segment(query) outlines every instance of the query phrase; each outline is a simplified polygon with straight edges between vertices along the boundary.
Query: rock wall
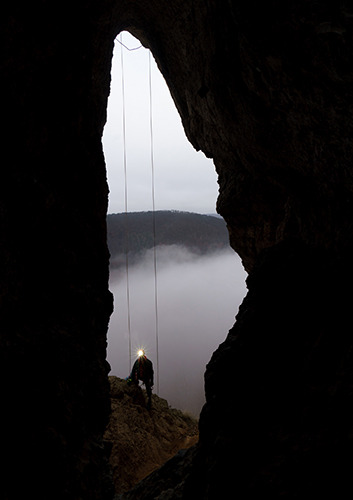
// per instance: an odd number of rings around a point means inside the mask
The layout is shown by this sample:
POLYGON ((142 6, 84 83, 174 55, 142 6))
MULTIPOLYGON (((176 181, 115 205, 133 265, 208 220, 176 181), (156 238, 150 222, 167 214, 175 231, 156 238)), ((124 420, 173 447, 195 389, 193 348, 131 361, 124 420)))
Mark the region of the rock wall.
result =
POLYGON ((164 75, 181 116, 187 136, 194 146, 213 158, 219 175, 220 193, 218 209, 228 223, 233 246, 243 259, 246 268, 250 271, 262 250, 289 238, 298 238, 311 246, 322 246, 340 254, 351 245, 350 235, 351 185, 350 160, 352 153, 351 133, 352 77, 350 66, 352 47, 352 24, 351 11, 344 3, 325 2, 324 6, 315 1, 285 2, 253 0, 249 2, 186 2, 173 2, 173 8, 158 1, 127 3, 124 26, 151 48, 164 75))
POLYGON ((37 498, 64 498, 110 498, 102 440, 109 410, 105 338, 112 303, 107 287, 108 267, 105 227, 107 188, 100 140, 105 119, 113 41, 118 32, 126 28, 151 49, 166 80, 191 143, 213 159, 219 176, 220 193, 217 208, 227 222, 233 248, 239 253, 249 274, 248 293, 233 328, 208 365, 205 376, 207 401, 200 420, 200 442, 187 479, 178 489, 178 495, 214 498, 231 489, 241 497, 268 492, 273 497, 299 498, 325 492, 352 491, 348 473, 352 465, 351 425, 352 419, 352 344, 349 318, 352 235, 352 49, 353 11, 349 2, 303 0, 292 2, 249 0, 230 1, 92 0, 54 5, 38 0, 31 4, 20 2, 5 6, 1 22, 4 132, 0 190, 1 318, 1 362, 6 421, 4 498, 19 498, 20 493, 36 494, 37 498))
POLYGON ((64 2, 56 6, 43 1, 6 4, 1 21, 1 68, 2 80, 1 105, 3 122, 0 191, 0 256, 1 267, 0 290, 0 360, 2 388, 3 478, 0 497, 17 499, 31 496, 42 499, 106 498, 112 485, 105 471, 102 435, 108 421, 109 401, 108 366, 106 362, 106 332, 113 301, 108 290, 108 256, 105 223, 108 191, 101 141, 109 83, 109 70, 104 81, 93 78, 101 61, 95 58, 96 9, 83 3, 64 2))

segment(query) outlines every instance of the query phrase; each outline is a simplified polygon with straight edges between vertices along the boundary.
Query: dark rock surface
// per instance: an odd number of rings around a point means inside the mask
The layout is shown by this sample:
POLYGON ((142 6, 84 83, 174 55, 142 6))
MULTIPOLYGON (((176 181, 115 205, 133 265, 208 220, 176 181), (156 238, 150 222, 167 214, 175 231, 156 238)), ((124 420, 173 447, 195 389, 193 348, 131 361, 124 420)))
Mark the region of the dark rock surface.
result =
POLYGON ((109 423, 104 438, 109 442, 111 447, 110 459, 116 493, 122 493, 129 490, 144 478, 162 465, 179 451, 187 449, 198 442, 198 421, 189 415, 169 406, 167 401, 152 393, 152 405, 150 411, 146 406, 147 398, 145 390, 116 377, 109 377, 111 390, 111 402, 112 410, 109 423))
POLYGON ((200 419, 200 442, 189 461, 189 475, 177 485, 180 474, 167 473, 174 482, 167 494, 188 498, 220 498, 231 489, 239 497, 305 498, 327 494, 342 498, 352 495, 352 345, 351 324, 352 242, 353 14, 351 2, 342 0, 248 1, 81 0, 54 4, 40 0, 29 3, 21 0, 4 5, 0 22, 2 91, 3 155, 0 184, 0 355, 4 424, 2 498, 105 499, 113 496, 102 439, 109 414, 108 368, 105 361, 106 333, 112 303, 108 288, 108 258, 105 220, 108 194, 101 140, 106 111, 114 36, 126 28, 151 49, 168 84, 190 142, 213 158, 219 177, 218 211, 227 221, 232 246, 240 255, 249 274, 248 293, 233 329, 209 362, 205 376, 207 402, 200 419))
MULTIPOLYGON (((185 483, 189 478, 190 472, 195 466, 195 460, 197 456, 198 444, 186 449, 182 449, 177 453, 159 469, 155 471, 129 491, 116 496, 113 500, 142 500, 147 499, 174 500, 180 500, 185 498, 185 483)), ((196 488, 193 498, 203 498, 197 494, 202 495, 202 489, 198 491, 196 488)))

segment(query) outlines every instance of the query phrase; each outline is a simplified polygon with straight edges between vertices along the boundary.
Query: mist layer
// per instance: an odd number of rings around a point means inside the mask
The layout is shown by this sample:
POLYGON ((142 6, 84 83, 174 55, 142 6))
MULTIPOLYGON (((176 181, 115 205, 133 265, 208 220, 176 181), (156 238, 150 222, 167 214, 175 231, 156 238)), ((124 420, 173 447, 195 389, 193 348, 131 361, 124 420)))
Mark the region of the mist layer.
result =
POLYGON ((136 358, 135 354, 138 348, 143 347, 154 364, 155 374, 155 390, 157 377, 159 381, 159 395, 167 400, 171 406, 187 411, 197 416, 204 402, 203 373, 212 353, 225 338, 233 322, 246 290, 245 283, 246 274, 237 255, 229 250, 201 257, 179 246, 157 247, 157 317, 155 303, 155 281, 153 259, 153 250, 147 251, 138 263, 128 269, 129 277, 127 288, 126 270, 116 270, 111 273, 110 288, 114 296, 115 310, 111 318, 108 334, 108 360, 111 366, 111 374, 124 378, 129 374, 130 366, 136 358), (127 298, 129 294, 130 308, 130 324, 132 355, 132 360, 129 359, 129 335, 127 298), (158 328, 158 365, 156 347, 156 317, 158 328))

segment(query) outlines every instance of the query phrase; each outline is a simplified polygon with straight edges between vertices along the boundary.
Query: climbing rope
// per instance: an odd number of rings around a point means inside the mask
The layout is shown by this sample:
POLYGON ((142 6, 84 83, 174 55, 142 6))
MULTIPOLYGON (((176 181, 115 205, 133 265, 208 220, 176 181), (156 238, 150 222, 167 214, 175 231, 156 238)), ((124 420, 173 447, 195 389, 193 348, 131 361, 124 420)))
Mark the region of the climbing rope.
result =
POLYGON ((154 273, 154 283, 155 315, 155 329, 156 351, 156 392, 159 393, 159 333, 158 310, 158 293, 157 270, 157 260, 156 237, 155 203, 155 180, 154 157, 154 146, 153 123, 152 78, 152 74, 151 53, 149 50, 149 85, 150 131, 151 175, 152 187, 151 185, 152 197, 152 214, 153 236, 153 251, 154 273))
POLYGON ((117 39, 121 45, 121 49, 120 54, 121 58, 121 74, 122 96, 122 125, 123 147, 123 159, 124 181, 124 201, 125 223, 125 258, 126 278, 127 312, 128 337, 129 355, 129 373, 131 372, 132 364, 131 337, 131 323, 130 300, 129 271, 129 247, 128 224, 128 194, 127 171, 127 159, 126 136, 126 117, 125 94, 124 58, 123 55, 123 47, 127 48, 122 42, 122 32, 120 35, 120 41, 117 39))
MULTIPOLYGON (((132 362, 131 339, 131 319, 130 296, 129 271, 129 261, 128 256, 129 250, 128 227, 128 204, 127 159, 126 136, 126 117, 125 94, 125 86, 124 63, 123 50, 124 48, 130 51, 137 50, 143 46, 129 48, 123 43, 122 32, 119 39, 115 39, 119 42, 121 49, 121 63, 122 97, 122 111, 123 158, 124 180, 124 199, 125 221, 125 260, 126 274, 127 314, 129 345, 129 369, 131 373, 132 362)), ((153 260, 154 282, 154 301, 155 323, 156 361, 156 393, 159 394, 159 330, 158 307, 158 291, 157 268, 156 231, 155 204, 155 179, 154 156, 153 110, 152 89, 152 58, 150 50, 149 52, 149 84, 150 146, 151 180, 152 202, 152 220, 153 242, 153 260)))
POLYGON ((120 35, 120 41, 117 37, 116 40, 120 45, 129 51, 133 51, 138 50, 142 48, 142 45, 140 45, 136 47, 130 48, 125 45, 122 41, 122 32, 120 35))

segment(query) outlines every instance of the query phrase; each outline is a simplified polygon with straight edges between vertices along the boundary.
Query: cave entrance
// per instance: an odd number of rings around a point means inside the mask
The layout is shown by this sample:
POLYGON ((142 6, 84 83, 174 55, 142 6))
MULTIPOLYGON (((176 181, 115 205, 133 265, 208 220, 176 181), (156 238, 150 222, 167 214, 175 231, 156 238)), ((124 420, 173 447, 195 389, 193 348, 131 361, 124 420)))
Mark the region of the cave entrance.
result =
MULTIPOLYGON (((234 322, 236 307, 245 295, 245 274, 239 259, 232 250, 199 257, 184 246, 167 245, 157 251, 158 278, 159 350, 159 395, 167 399, 170 405, 198 416, 204 401, 203 373, 207 362, 234 322)), ((124 75, 127 179, 128 187, 128 212, 138 213, 152 211, 151 192, 149 83, 149 53, 136 38, 124 31, 122 39, 123 46, 116 40, 113 60, 111 91, 108 104, 108 116, 103 138, 110 192, 108 218, 125 211, 123 145, 122 56, 124 75)), ((215 215, 215 206, 218 193, 217 178, 212 162, 200 152, 196 152, 186 138, 180 118, 163 77, 152 57, 153 128, 155 177, 155 206, 158 211, 176 211, 215 215)), ((156 357, 155 338, 153 256, 151 251, 141 252, 139 258, 131 262, 129 270, 129 284, 132 355, 140 346, 144 347, 149 358, 155 363, 156 357)), ((110 288, 114 296, 115 310, 111 318, 108 334, 108 360, 112 369, 110 373, 124 379, 129 373, 129 361, 126 277, 124 266, 119 265, 119 257, 111 251, 110 288)))

